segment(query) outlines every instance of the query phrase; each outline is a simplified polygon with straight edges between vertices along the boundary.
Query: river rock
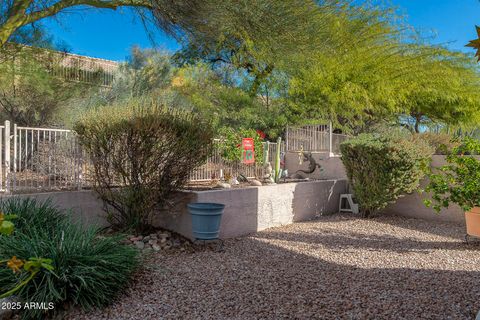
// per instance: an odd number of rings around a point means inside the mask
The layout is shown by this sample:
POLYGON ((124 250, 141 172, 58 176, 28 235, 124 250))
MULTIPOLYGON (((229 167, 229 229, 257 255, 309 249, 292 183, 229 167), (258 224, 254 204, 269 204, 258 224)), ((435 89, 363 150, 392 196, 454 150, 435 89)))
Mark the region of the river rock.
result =
POLYGON ((259 181, 255 179, 249 181, 250 185, 255 186, 262 186, 262 183, 259 181))
POLYGON ((134 243, 137 248, 141 250, 143 250, 145 246, 145 243, 142 241, 137 241, 134 243))
POLYGON ((226 189, 230 189, 231 187, 232 186, 228 183, 221 182, 217 184, 216 187, 219 188, 226 189))

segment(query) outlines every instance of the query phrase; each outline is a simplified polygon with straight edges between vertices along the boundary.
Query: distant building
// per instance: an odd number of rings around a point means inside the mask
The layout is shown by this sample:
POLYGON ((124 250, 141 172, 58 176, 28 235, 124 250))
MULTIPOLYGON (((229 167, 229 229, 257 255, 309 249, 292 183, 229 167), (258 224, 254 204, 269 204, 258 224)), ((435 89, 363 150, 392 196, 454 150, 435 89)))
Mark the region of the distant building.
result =
POLYGON ((79 82, 106 87, 111 87, 114 77, 115 72, 118 68, 120 64, 114 61, 84 56, 63 52, 48 49, 38 48, 22 45, 19 51, 19 45, 13 45, 11 50, 7 49, 5 52, 7 59, 20 60, 21 53, 27 50, 36 50, 36 55, 42 56, 42 62, 46 62, 47 68, 55 75, 64 78, 65 80, 79 82))

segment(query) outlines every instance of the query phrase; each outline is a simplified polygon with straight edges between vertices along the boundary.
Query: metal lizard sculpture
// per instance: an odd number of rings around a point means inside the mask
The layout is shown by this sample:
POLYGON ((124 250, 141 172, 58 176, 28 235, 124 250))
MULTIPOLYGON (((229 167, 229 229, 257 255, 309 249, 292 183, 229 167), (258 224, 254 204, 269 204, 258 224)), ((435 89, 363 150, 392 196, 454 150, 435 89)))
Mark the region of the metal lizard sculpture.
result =
POLYGON ((321 170, 323 170, 320 164, 319 165, 313 157, 311 152, 303 152, 304 161, 308 161, 309 163, 308 170, 297 170, 296 173, 302 172, 303 173, 307 174, 311 174, 315 171, 317 167, 321 170))

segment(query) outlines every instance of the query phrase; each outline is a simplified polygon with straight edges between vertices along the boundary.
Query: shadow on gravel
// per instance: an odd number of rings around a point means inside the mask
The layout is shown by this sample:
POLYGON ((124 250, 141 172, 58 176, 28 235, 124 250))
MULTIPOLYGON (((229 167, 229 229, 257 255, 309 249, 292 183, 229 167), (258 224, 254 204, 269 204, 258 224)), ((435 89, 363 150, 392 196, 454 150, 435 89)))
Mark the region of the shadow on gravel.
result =
POLYGON ((425 269, 389 268, 359 268, 341 264, 345 258, 339 257, 339 263, 334 263, 296 252, 287 247, 248 237, 226 242, 226 251, 221 253, 209 252, 176 255, 157 262, 172 271, 167 274, 148 272, 142 273, 120 301, 109 308, 85 314, 72 314, 69 319, 153 319, 358 319, 473 319, 475 313, 480 306, 480 272, 448 271, 425 269))
POLYGON ((412 252, 423 252, 428 253, 432 250, 443 250, 470 251, 476 255, 480 249, 480 245, 473 243, 468 244, 461 241, 454 242, 450 241, 419 241, 411 239, 385 235, 376 235, 359 233, 348 231, 350 232, 319 230, 318 234, 312 233, 287 233, 278 232, 259 233, 253 237, 260 239, 273 239, 285 241, 301 242, 309 244, 316 244, 321 245, 330 249, 359 249, 376 250, 380 251, 385 250, 399 253, 412 252))
POLYGON ((450 222, 434 221, 429 221, 420 219, 410 218, 401 217, 392 215, 382 216, 374 218, 374 221, 378 222, 378 223, 404 229, 422 232, 437 235, 454 239, 463 239, 466 231, 464 224, 459 224, 450 222), (449 228, 444 227, 448 226, 449 228))
MULTIPOLYGON (((366 259, 361 267, 350 266, 348 250, 340 254, 334 249, 357 248, 403 252, 434 249, 438 247, 463 251, 461 260, 453 260, 442 268, 452 269, 475 262, 476 248, 469 252, 461 243, 437 242, 418 243, 417 241, 386 236, 367 236, 361 233, 344 233, 329 230, 324 234, 312 235, 317 227, 313 227, 304 234, 290 233, 288 227, 282 232, 265 231, 251 236, 225 241, 225 252, 208 251, 189 254, 185 253, 168 256, 157 256, 152 263, 162 266, 168 273, 145 271, 138 275, 124 296, 113 306, 85 314, 73 314, 65 319, 85 320, 106 319, 228 319, 236 320, 253 319, 472 319, 480 307, 480 272, 390 267, 368 267, 371 262, 366 259), (325 245, 331 250, 322 251, 322 255, 328 255, 329 262, 315 256, 315 248, 302 243, 325 245)), ((378 266, 378 260, 371 264, 378 266)))

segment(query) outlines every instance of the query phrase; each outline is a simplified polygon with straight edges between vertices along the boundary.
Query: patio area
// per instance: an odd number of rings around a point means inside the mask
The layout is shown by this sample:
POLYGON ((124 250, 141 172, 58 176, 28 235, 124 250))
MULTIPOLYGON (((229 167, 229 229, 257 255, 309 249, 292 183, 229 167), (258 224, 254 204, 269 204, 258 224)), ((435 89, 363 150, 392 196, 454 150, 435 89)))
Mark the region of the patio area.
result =
POLYGON ((314 220, 266 230, 249 236, 225 241, 225 252, 208 251, 192 253, 183 252, 155 253, 146 267, 136 278, 124 296, 109 308, 84 314, 71 314, 70 319, 327 319, 337 318, 350 319, 472 319, 480 308, 480 244, 463 242, 464 226, 440 222, 434 222, 391 216, 384 216, 368 220, 345 214, 335 214, 314 220))

